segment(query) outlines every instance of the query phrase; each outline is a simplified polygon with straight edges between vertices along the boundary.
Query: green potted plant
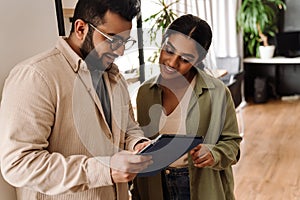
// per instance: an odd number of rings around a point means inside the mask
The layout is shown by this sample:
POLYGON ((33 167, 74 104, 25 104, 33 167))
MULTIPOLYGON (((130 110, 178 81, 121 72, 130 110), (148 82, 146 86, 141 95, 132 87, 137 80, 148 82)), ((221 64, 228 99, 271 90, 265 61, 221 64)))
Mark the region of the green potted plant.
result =
POLYGON ((242 4, 238 12, 237 17, 237 26, 239 31, 242 30, 243 34, 244 43, 248 52, 250 56, 254 56, 264 58, 268 58, 273 57, 275 46, 273 45, 269 45, 268 36, 274 37, 278 30, 277 25, 277 14, 280 9, 286 9, 286 4, 281 0, 243 0, 242 4), (272 52, 265 56, 261 51, 269 48, 272 52))
MULTIPOLYGON (((148 33, 150 37, 150 42, 152 43, 154 42, 156 46, 160 46, 161 45, 156 43, 156 37, 160 34, 158 33, 162 34, 164 30, 177 16, 177 14, 173 11, 172 6, 173 5, 179 2, 179 0, 174 1, 168 4, 167 5, 166 0, 157 0, 159 1, 153 3, 159 4, 158 5, 162 8, 161 9, 153 14, 149 17, 144 20, 146 22, 150 23, 151 25, 150 29, 149 29, 148 33)), ((152 56, 148 58, 148 61, 154 63, 158 57, 159 52, 157 51, 156 50, 152 56)))

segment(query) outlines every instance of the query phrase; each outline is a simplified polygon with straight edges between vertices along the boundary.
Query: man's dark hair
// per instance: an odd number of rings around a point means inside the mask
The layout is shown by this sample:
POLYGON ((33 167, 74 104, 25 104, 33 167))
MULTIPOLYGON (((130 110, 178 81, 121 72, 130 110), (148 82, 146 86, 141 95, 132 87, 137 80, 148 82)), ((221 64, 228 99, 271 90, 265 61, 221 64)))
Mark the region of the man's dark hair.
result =
POLYGON ((71 32, 75 31, 74 30, 74 23, 77 19, 81 19, 85 21, 89 22, 97 26, 97 25, 101 24, 102 20, 104 16, 108 10, 114 13, 118 14, 125 19, 125 20, 130 21, 139 13, 140 9, 139 1, 137 0, 79 0, 76 5, 73 18, 72 19, 72 27, 71 32))

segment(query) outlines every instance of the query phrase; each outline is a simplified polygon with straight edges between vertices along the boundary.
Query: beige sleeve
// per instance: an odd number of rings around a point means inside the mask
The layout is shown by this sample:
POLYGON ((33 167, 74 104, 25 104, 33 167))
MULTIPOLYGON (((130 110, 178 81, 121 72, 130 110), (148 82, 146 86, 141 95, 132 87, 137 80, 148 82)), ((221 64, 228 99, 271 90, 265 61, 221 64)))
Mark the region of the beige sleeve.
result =
POLYGON ((12 71, 6 82, 3 93, 0 110, 0 122, 1 138, 0 143, 1 149, 0 153, 1 159, 1 170, 4 177, 10 184, 16 187, 26 187, 44 193, 51 195, 62 193, 75 192, 113 184, 111 178, 109 164, 110 157, 90 158, 84 155, 77 155, 63 156, 62 154, 54 152, 51 153, 46 150, 49 145, 48 139, 51 135, 51 128, 54 124, 55 112, 55 108, 53 91, 50 90, 44 77, 33 68, 25 66, 12 71))

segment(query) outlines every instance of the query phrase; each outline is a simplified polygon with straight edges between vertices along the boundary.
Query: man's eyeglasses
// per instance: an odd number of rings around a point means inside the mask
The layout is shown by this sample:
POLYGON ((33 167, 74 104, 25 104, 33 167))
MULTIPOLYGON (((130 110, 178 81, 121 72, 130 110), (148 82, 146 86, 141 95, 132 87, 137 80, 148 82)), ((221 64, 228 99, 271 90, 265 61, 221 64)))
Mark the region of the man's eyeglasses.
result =
POLYGON ((93 28, 99 33, 107 39, 110 44, 112 50, 114 51, 118 49, 122 46, 124 45, 125 49, 126 50, 132 47, 136 42, 136 40, 132 39, 129 38, 128 40, 124 41, 121 37, 117 36, 112 37, 105 33, 101 31, 92 24, 90 23, 87 24, 89 25, 93 28))

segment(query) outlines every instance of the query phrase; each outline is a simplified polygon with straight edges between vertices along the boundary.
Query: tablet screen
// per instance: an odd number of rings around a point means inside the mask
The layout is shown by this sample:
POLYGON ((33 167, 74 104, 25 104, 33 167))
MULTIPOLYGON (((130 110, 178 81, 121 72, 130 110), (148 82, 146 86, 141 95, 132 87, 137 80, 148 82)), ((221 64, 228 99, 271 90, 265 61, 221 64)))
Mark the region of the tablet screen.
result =
POLYGON ((148 145, 141 150, 138 154, 143 155, 151 155, 153 160, 153 164, 149 166, 138 175, 141 176, 145 176, 154 175, 164 168, 168 166, 172 163, 178 159, 183 155, 199 144, 203 142, 203 137, 199 136, 184 135, 172 134, 161 134, 148 145))

